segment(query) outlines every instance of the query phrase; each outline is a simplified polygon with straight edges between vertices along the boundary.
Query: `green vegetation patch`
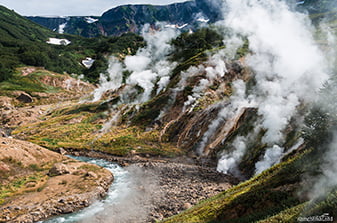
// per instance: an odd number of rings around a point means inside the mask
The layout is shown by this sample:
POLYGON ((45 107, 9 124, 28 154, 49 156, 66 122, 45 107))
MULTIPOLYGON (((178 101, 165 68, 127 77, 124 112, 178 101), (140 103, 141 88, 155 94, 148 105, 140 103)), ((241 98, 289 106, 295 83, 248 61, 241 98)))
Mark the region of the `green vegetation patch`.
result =
POLYGON ((46 177, 42 174, 40 173, 36 173, 34 174, 18 178, 14 180, 7 184, 4 184, 0 185, 0 205, 2 204, 7 200, 5 199, 18 194, 19 194, 28 190, 30 190, 28 183, 32 183, 37 184, 45 178, 46 177))
POLYGON ((88 103, 84 103, 75 105, 71 105, 63 108, 54 110, 51 114, 52 117, 62 116, 67 115, 78 114, 82 112, 97 113, 107 111, 109 108, 109 103, 102 102, 98 102, 90 103, 92 102, 88 103))
POLYGON ((143 38, 133 33, 129 33, 116 37, 108 37, 86 38, 78 36, 58 34, 47 29, 0 5, 0 55, 1 59, 0 64, 0 82, 8 80, 13 76, 16 67, 25 65, 43 67, 49 70, 60 73, 69 73, 84 74, 87 79, 93 82, 97 82, 100 73, 106 72, 108 65, 107 55, 115 54, 116 55, 123 55, 134 54, 140 46, 144 46, 143 38), (71 41, 68 46, 47 44, 48 38, 56 38, 67 39, 71 41), (80 62, 87 57, 92 57, 95 61, 93 65, 90 69, 85 68, 80 62))
POLYGON ((168 156, 170 157, 182 154, 183 152, 170 143, 164 143, 160 142, 160 134, 158 130, 144 131, 141 127, 133 126, 128 126, 122 125, 117 127, 113 126, 107 131, 102 131, 102 124, 108 121, 105 113, 97 118, 97 113, 87 111, 91 109, 96 110, 100 103, 94 103, 91 105, 78 105, 56 111, 45 117, 42 121, 24 126, 21 126, 11 133, 15 135, 19 135, 27 140, 50 149, 57 150, 60 146, 66 149, 93 150, 100 151, 116 155, 123 156, 128 155, 132 152, 134 154, 144 154, 168 156))
POLYGON ((3 94, 8 95, 12 93, 10 92, 17 91, 23 91, 29 93, 37 92, 54 93, 59 91, 60 89, 49 85, 43 84, 40 79, 42 75, 51 75, 47 73, 34 73, 26 76, 24 76, 17 74, 14 76, 5 81, 1 82, 0 83, 0 92, 3 94))

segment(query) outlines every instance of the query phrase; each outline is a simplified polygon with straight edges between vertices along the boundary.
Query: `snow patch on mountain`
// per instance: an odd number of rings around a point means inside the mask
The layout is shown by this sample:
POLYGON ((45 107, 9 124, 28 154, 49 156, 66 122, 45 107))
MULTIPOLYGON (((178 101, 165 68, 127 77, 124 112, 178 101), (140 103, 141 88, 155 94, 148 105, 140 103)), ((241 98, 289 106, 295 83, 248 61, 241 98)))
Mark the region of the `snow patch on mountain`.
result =
POLYGON ((82 64, 88 69, 90 69, 95 61, 95 60, 89 57, 85 58, 87 59, 82 60, 82 64))
POLYGON ((48 38, 50 39, 46 42, 49 44, 56 45, 68 45, 72 42, 66 39, 52 38, 48 38))
POLYGON ((165 25, 165 28, 182 29, 184 28, 189 25, 187 23, 182 25, 181 26, 177 24, 169 24, 165 25))
POLYGON ((90 24, 95 23, 96 22, 100 20, 90 17, 85 17, 85 21, 90 24))

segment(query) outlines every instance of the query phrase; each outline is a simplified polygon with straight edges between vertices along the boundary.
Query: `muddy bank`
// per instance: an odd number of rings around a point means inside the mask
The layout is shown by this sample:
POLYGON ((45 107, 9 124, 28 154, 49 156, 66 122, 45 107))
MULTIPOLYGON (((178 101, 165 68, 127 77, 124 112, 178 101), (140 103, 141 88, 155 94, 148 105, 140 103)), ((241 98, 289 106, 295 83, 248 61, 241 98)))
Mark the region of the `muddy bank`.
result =
POLYGON ((218 172, 213 168, 197 165, 194 160, 187 157, 182 157, 175 159, 146 158, 137 156, 124 158, 122 157, 116 157, 106 154, 92 151, 90 152, 69 152, 73 155, 90 156, 90 157, 103 159, 118 163, 131 173, 131 181, 132 192, 121 202, 117 205, 112 205, 100 214, 83 222, 108 222, 112 219, 118 220, 118 222, 155 222, 179 213, 184 210, 189 208, 202 200, 210 197, 229 188, 233 185, 239 183, 236 179, 228 175, 222 174, 218 172))

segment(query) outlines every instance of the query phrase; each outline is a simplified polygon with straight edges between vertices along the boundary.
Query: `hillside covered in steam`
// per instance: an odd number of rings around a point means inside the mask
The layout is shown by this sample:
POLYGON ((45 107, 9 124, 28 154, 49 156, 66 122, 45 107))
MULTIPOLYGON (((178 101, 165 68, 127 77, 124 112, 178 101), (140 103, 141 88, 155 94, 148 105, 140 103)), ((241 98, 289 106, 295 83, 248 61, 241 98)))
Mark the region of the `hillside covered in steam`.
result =
MULTIPOLYGON (((163 220, 163 222, 295 222, 314 217, 320 217, 328 220, 336 219, 337 201, 337 102, 335 96, 337 92, 337 30, 333 10, 329 13, 323 13, 316 7, 307 9, 308 0, 301 4, 288 1, 268 0, 226 0, 221 20, 192 32, 185 32, 162 23, 144 25, 141 32, 145 44, 139 43, 140 38, 132 37, 137 40, 136 49, 123 49, 122 53, 105 54, 109 62, 108 71, 100 73, 99 84, 92 93, 74 104, 63 104, 50 109, 44 116, 25 125, 15 126, 5 123, 14 137, 32 142, 52 150, 62 149, 79 152, 96 151, 121 157, 180 157, 191 159, 200 166, 213 168, 222 173, 235 177, 240 183, 225 191, 190 208, 179 214, 163 220)), ((331 10, 337 6, 329 2, 331 10)))

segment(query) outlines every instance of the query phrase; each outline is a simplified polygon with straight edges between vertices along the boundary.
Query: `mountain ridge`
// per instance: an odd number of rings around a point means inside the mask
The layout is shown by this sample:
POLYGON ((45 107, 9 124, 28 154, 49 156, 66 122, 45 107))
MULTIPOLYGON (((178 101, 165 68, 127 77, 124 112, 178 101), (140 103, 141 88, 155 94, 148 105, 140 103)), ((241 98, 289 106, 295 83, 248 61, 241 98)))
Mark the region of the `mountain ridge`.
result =
POLYGON ((112 35, 120 35, 126 32, 140 32, 143 25, 149 23, 153 25, 157 22, 165 22, 169 24, 180 26, 185 24, 189 24, 184 30, 192 29, 196 29, 208 20, 211 23, 222 19, 221 7, 216 7, 216 4, 221 4, 221 0, 217 0, 210 2, 206 0, 197 0, 195 1, 189 1, 181 3, 174 3, 166 6, 146 5, 139 4, 135 5, 124 5, 116 7, 106 11, 99 17, 95 17, 98 21, 91 23, 87 23, 85 19, 91 16, 77 16, 65 18, 48 18, 36 16, 27 18, 53 30, 58 30, 61 24, 68 23, 63 30, 67 33, 81 35, 87 37, 93 37, 101 35, 111 36, 112 35), (202 20, 198 21, 198 16, 202 20))
MULTIPOLYGON (((103 12, 101 16, 78 16, 56 17, 55 18, 39 16, 27 16, 27 18, 54 31, 59 31, 71 34, 80 35, 86 37, 96 37, 101 35, 106 36, 120 35, 127 32, 133 32, 140 33, 142 26, 148 23, 153 26, 156 22, 163 22, 169 25, 179 27, 184 26, 183 31, 195 30, 207 24, 212 24, 219 20, 223 19, 223 5, 226 3, 221 0, 195 0, 179 3, 175 3, 167 5, 133 4, 123 5, 115 7, 103 12), (88 22, 86 18, 94 18, 96 22, 88 22)), ((311 14, 313 19, 320 19, 324 18, 326 13, 333 12, 335 19, 337 16, 333 11, 337 9, 337 6, 328 1, 322 1, 318 4, 316 0, 297 1, 293 0, 289 3, 296 9, 302 11, 307 11, 311 14)))

